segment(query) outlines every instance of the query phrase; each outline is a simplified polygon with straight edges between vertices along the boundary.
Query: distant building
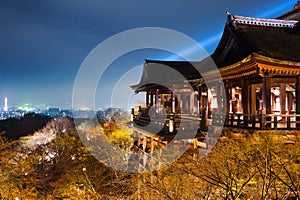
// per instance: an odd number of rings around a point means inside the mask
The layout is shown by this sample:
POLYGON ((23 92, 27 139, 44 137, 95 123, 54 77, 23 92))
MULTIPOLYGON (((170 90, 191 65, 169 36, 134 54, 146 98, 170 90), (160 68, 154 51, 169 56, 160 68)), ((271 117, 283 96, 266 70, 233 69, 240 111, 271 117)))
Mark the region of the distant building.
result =
POLYGON ((67 110, 65 109, 60 111, 60 116, 65 117, 72 117, 73 115, 71 110, 67 110))
POLYGON ((58 117, 60 114, 60 108, 49 108, 47 112, 47 115, 51 117, 58 117))

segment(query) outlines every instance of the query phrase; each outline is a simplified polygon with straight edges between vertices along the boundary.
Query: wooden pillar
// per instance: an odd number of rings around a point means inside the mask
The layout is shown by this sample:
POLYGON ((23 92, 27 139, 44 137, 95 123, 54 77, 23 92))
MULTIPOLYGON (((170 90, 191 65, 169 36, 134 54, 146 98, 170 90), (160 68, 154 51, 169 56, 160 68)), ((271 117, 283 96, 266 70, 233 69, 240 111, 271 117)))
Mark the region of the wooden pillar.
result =
POLYGON ((152 154, 154 151, 154 141, 153 136, 151 136, 150 141, 150 146, 151 144, 150 151, 152 154))
POLYGON ((194 110, 194 96, 195 98, 194 90, 192 90, 190 96, 190 114, 193 114, 194 110))
POLYGON ((249 110, 248 111, 249 104, 248 106, 249 100, 248 101, 249 97, 249 89, 248 84, 244 79, 243 77, 241 80, 241 86, 242 92, 241 97, 242 95, 242 104, 243 114, 244 126, 247 127, 248 125, 248 118, 249 110))
POLYGON ((249 104, 248 106, 249 100, 248 102, 249 94, 249 88, 247 82, 243 79, 241 79, 242 96, 242 102, 243 114, 249 114, 249 109, 248 111, 249 104))
POLYGON ((146 170, 147 158, 146 150, 147 146, 147 138, 148 137, 144 136, 143 141, 143 151, 145 152, 142 157, 143 161, 142 170, 145 171, 146 170))
POLYGON ((232 87, 231 85, 231 99, 234 100, 235 98, 235 87, 232 87))
POLYGON ((159 95, 159 91, 158 88, 155 92, 155 108, 157 113, 158 109, 157 111, 159 104, 158 103, 159 95))
POLYGON ((160 169, 161 165, 160 159, 162 154, 162 149, 163 149, 162 145, 162 141, 161 137, 158 137, 157 143, 158 145, 158 151, 157 155, 158 165, 158 169, 160 169))
POLYGON ((211 109, 212 103, 212 99, 213 101, 212 94, 212 88, 209 88, 208 86, 207 91, 207 109, 206 116, 207 114, 206 118, 209 119, 211 119, 212 111, 212 107, 211 109))
POLYGON ((154 102, 153 101, 153 91, 150 91, 150 107, 153 106, 154 102))
MULTIPOLYGON (((296 92, 296 114, 300 114, 300 76, 298 75, 297 77, 295 90, 296 92)), ((300 123, 296 123, 296 128, 300 128, 300 123)), ((300 117, 296 117, 296 121, 300 121, 300 117)))
POLYGON ((232 83, 228 83, 228 89, 227 87, 228 93, 228 99, 227 97, 228 105, 228 109, 229 107, 228 112, 230 113, 234 112, 232 110, 232 102, 231 104, 232 96, 232 83))
POLYGON ((197 150, 198 148, 198 142, 197 138, 193 138, 193 146, 194 150, 197 150))
MULTIPOLYGON (((263 76, 263 95, 262 93, 263 99, 263 114, 271 114, 271 77, 269 76, 263 76)), ((271 124, 267 123, 265 124, 263 120, 262 125, 263 125, 262 128, 270 128, 271 126, 271 124)), ((266 121, 270 121, 272 119, 269 117, 265 117, 266 121)))
POLYGON ((257 103, 256 89, 256 85, 251 85, 250 90, 251 90, 250 94, 251 94, 250 100, 251 106, 250 105, 251 113, 251 118, 252 124, 252 128, 255 129, 256 123, 257 107, 256 103, 257 103))
POLYGON ((206 128, 207 111, 208 97, 208 89, 206 86, 204 90, 206 94, 205 96, 202 96, 202 101, 201 116, 200 129, 203 130, 206 128))
POLYGON ((255 85, 251 85, 251 114, 255 115, 256 113, 257 115, 256 108, 256 87, 255 85))
MULTIPOLYGON (((287 92, 287 97, 288 109, 287 107, 288 113, 289 115, 293 113, 292 112, 294 101, 294 96, 292 92, 287 92)), ((290 116, 288 116, 287 119, 287 129, 290 129, 291 126, 290 121, 290 116)))
POLYGON ((202 89, 200 85, 198 87, 198 98, 196 99, 198 99, 197 103, 198 103, 197 107, 198 105, 198 110, 197 111, 198 115, 199 115, 201 111, 201 108, 202 104, 201 106, 202 96, 202 89))
POLYGON ((180 113, 182 112, 182 108, 181 99, 181 95, 179 94, 177 94, 177 102, 178 100, 177 112, 180 113))
POLYGON ((225 124, 228 125, 229 125, 229 120, 230 104, 231 94, 231 90, 229 86, 229 83, 227 82, 226 81, 225 88, 226 102, 224 102, 226 105, 226 113, 225 124))
POLYGON ((206 94, 207 94, 205 99, 204 97, 204 119, 207 119, 208 117, 209 108, 208 104, 209 98, 208 91, 208 87, 206 87, 206 94))
POLYGON ((286 84, 284 83, 280 83, 280 106, 281 114, 286 114, 286 84))
POLYGON ((217 94, 217 105, 218 103, 217 113, 219 114, 221 113, 223 108, 222 101, 222 94, 223 96, 222 92, 223 92, 221 88, 221 83, 219 82, 218 81, 216 90, 217 94))
POLYGON ((150 107, 149 106, 149 92, 147 90, 146 95, 146 108, 150 107))
POLYGON ((276 95, 273 93, 271 93, 271 110, 274 110, 276 106, 276 95))
POLYGON ((236 113, 237 109, 237 101, 236 103, 237 100, 235 96, 235 90, 236 88, 231 86, 231 111, 234 115, 236 113))
POLYGON ((288 99, 287 97, 288 101, 288 114, 292 114, 293 105, 294 101, 294 97, 292 92, 287 92, 287 95, 288 99))
POLYGON ((175 95, 173 92, 171 95, 171 113, 175 113, 176 112, 175 101, 175 95))
POLYGON ((263 76, 263 106, 264 114, 271 114, 271 103, 270 105, 271 101, 271 77, 267 76, 263 76))
POLYGON ((147 143, 147 137, 145 136, 144 135, 143 140, 142 146, 143 144, 143 150, 146 151, 147 143))

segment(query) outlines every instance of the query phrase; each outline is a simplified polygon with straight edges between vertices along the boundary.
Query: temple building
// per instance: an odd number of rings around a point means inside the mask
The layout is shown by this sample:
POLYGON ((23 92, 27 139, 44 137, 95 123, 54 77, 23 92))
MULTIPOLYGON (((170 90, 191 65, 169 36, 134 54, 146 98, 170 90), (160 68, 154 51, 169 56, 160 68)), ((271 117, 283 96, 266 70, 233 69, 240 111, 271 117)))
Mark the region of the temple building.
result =
POLYGON ((199 129, 204 131, 215 118, 221 119, 225 126, 249 129, 300 129, 300 9, 299 0, 293 10, 274 19, 259 18, 240 16, 227 13, 227 18, 222 37, 214 53, 208 58, 198 62, 146 60, 144 66, 143 72, 140 83, 131 87, 137 93, 146 92, 146 107, 133 111, 134 119, 137 124, 148 123, 146 119, 163 112, 167 120, 164 126, 166 132, 176 132, 176 119, 179 121, 184 119, 199 120, 199 129), (194 66, 204 67, 211 58, 219 69, 199 73, 194 66), (162 72, 157 78, 158 71, 167 65, 183 76, 171 75, 162 72), (158 81, 153 84, 153 77, 158 81), (217 75, 221 75, 221 79, 217 75))

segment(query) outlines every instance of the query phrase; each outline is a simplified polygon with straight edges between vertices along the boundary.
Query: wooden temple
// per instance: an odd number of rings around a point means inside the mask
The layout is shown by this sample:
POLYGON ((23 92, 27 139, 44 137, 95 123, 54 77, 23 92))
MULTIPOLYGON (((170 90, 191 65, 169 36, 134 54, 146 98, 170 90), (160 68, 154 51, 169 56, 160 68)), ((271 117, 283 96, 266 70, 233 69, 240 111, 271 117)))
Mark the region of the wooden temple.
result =
POLYGON ((157 125, 162 127, 160 132, 155 135, 167 135, 176 132, 176 123, 181 123, 186 120, 196 122, 197 129, 206 131, 208 125, 218 118, 225 126, 249 129, 300 129, 300 10, 299 1, 293 10, 275 19, 257 18, 233 15, 228 13, 226 22, 222 37, 214 53, 208 58, 198 62, 145 60, 143 72, 140 83, 131 87, 137 92, 146 92, 146 107, 141 107, 137 110, 133 110, 133 121, 141 127, 155 121, 156 117, 163 115, 165 120, 158 120, 157 125), (165 74, 158 72, 162 65, 170 67, 182 75, 182 80, 175 77, 169 77, 165 74), (199 73, 194 67, 196 65, 205 68, 205 65, 212 58, 218 69, 199 73), (163 83, 153 84, 152 77, 156 78, 163 83), (222 79, 217 78, 219 73, 222 79))

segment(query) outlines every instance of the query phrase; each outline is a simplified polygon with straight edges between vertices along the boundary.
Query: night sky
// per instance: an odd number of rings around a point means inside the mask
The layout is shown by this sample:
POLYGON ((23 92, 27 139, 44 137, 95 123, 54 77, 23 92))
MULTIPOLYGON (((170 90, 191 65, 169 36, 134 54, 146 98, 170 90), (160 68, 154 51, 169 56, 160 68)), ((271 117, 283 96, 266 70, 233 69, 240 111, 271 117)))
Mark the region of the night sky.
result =
MULTIPOLYGON (((50 106, 59 106, 72 103, 72 90, 76 74, 86 56, 102 41, 120 32, 139 27, 161 27, 176 30, 189 36, 202 44, 208 53, 213 53, 221 36, 226 19, 226 11, 238 15, 274 18, 292 9, 297 0, 266 0, 262 1, 252 0, 212 0, 208 1, 192 0, 183 1, 155 0, 111 0, 107 1, 99 0, 63 0, 59 1, 49 0, 0 0, 0 65, 1 69, 0 76, 0 108, 4 102, 4 97, 8 97, 10 107, 19 105, 23 103, 39 104, 43 103, 50 106)), ((145 59, 165 59, 172 58, 168 53, 154 50, 141 50, 123 56, 111 65, 99 83, 99 90, 96 99, 96 107, 107 107, 111 105, 111 95, 102 98, 103 93, 112 91, 120 78, 134 66, 142 64, 145 59)), ((131 81, 136 84, 139 80, 139 76, 134 76, 131 81)), ((183 51, 189 47, 181 46, 183 51)), ((118 95, 122 95, 121 91, 118 95)))

